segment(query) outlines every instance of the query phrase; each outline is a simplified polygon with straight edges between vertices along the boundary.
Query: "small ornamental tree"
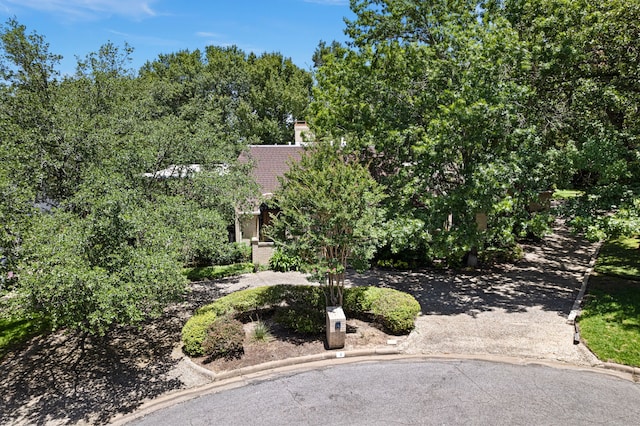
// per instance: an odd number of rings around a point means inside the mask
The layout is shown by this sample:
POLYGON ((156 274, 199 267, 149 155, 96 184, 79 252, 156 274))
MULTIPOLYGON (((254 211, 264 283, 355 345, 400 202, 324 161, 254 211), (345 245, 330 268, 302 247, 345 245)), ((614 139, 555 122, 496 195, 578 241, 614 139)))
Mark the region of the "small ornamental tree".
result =
POLYGON ((359 271, 365 270, 378 245, 383 214, 380 204, 384 197, 383 188, 371 176, 367 168, 343 154, 339 148, 330 144, 320 144, 312 146, 298 163, 294 163, 281 180, 281 187, 274 196, 273 203, 280 211, 272 220, 268 233, 282 251, 301 257, 312 269, 317 278, 326 285, 327 306, 342 306, 345 271, 348 265, 359 271))

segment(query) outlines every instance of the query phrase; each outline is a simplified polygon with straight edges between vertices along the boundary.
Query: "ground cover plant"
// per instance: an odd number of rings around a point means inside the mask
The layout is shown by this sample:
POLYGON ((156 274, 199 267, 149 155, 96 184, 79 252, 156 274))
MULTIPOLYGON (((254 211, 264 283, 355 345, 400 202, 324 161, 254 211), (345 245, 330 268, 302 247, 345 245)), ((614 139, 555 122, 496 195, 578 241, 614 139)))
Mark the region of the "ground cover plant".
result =
POLYGON ((640 366, 640 273, 638 267, 640 263, 640 252, 638 248, 638 237, 634 238, 622 238, 608 242, 603 247, 595 268, 596 274, 590 278, 587 299, 579 322, 582 338, 600 360, 635 366, 640 366))
POLYGON ((571 189, 558 189, 553 192, 553 198, 557 200, 562 200, 571 199, 582 196, 584 193, 584 191, 577 190, 571 189))
MULTIPOLYGON (((249 320, 259 313, 275 309, 276 313, 274 317, 282 326, 303 334, 323 334, 325 299, 322 288, 317 286, 300 286, 278 285, 242 290, 221 298, 197 310, 194 316, 189 319, 182 330, 183 351, 190 356, 202 356, 208 354, 203 345, 207 335, 207 330, 217 318, 228 315, 249 320)), ((344 309, 348 316, 371 321, 393 334, 408 334, 414 327, 414 321, 420 310, 420 305, 411 295, 392 289, 372 287, 345 288, 344 309)))

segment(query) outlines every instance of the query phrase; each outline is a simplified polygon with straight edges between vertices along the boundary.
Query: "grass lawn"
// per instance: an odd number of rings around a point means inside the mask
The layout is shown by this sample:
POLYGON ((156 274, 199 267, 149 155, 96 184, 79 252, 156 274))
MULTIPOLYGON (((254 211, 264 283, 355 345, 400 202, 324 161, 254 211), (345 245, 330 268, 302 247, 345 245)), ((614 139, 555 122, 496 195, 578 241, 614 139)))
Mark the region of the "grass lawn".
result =
POLYGON ((560 199, 569 199, 578 197, 584 194, 584 192, 583 191, 567 189, 558 189, 553 192, 552 198, 557 200, 560 199))
POLYGON ((622 237, 616 240, 608 241, 601 249, 595 268, 596 273, 634 280, 640 280, 640 251, 638 248, 640 241, 639 237, 622 237))
POLYGON ((11 318, 0 318, 0 359, 13 348, 25 342, 30 338, 39 334, 46 330, 46 323, 41 320, 37 319, 11 318))
POLYGON ((579 322, 581 335, 590 349, 602 360, 640 367, 640 252, 637 238, 622 238, 605 243, 595 267, 596 274, 590 278, 587 298, 579 322))

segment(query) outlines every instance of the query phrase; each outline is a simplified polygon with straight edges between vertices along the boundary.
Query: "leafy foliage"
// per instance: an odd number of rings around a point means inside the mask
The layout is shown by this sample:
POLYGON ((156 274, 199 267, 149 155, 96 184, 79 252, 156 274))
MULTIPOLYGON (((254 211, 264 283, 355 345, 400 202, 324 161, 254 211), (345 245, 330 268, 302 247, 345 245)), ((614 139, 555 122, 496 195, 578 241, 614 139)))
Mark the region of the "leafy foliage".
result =
POLYGON ((142 220, 121 201, 112 199, 110 203, 81 220, 66 212, 57 212, 41 217, 21 244, 22 255, 19 272, 20 276, 18 296, 28 305, 48 318, 54 328, 69 328, 87 334, 104 335, 115 324, 136 324, 149 317, 158 316, 166 304, 177 299, 184 291, 186 280, 180 271, 176 250, 171 250, 170 235, 162 235, 149 225, 155 223, 142 220))
POLYGON ((228 359, 240 357, 244 351, 243 347, 245 335, 242 322, 227 316, 222 316, 213 321, 208 328, 206 337, 202 344, 204 354, 210 359, 215 359, 223 357, 228 359))
POLYGON ((543 179, 548 173, 536 166, 541 160, 533 129, 525 120, 525 106, 532 93, 518 78, 529 65, 528 54, 507 19, 478 7, 477 2, 430 2, 365 0, 351 2, 356 18, 346 26, 352 40, 349 48, 325 49, 317 76, 318 83, 311 108, 315 133, 335 139, 346 138, 346 149, 368 166, 376 180, 388 189, 386 235, 393 254, 406 250, 421 250, 429 259, 444 258, 457 264, 469 250, 515 245, 516 225, 527 219, 526 204, 550 183, 543 179), (478 213, 487 214, 488 231, 478 229, 475 218, 478 213))
POLYGON ((382 187, 375 182, 365 167, 347 157, 331 144, 317 144, 297 163, 293 164, 282 180, 281 187, 274 196, 273 203, 279 210, 267 232, 285 254, 302 257, 304 262, 316 269, 316 274, 327 287, 327 303, 341 306, 345 268, 350 265, 361 271, 365 268, 375 252, 379 237, 378 232, 382 217, 382 210, 378 207, 383 198, 382 187))
POLYGON ((294 137, 291 117, 302 117, 308 104, 311 76, 280 54, 248 55, 237 48, 208 47, 203 51, 183 51, 157 57, 136 74, 129 66, 132 47, 108 43, 78 61, 76 74, 60 79, 55 69, 61 57, 51 53, 45 39, 11 18, 0 30, 0 160, 4 166, 0 173, 0 257, 8 259, 2 269, 19 272, 13 287, 23 310, 42 313, 57 328, 69 328, 85 334, 105 334, 115 324, 134 324, 159 314, 165 304, 178 298, 186 287, 183 266, 223 264, 242 260, 247 251, 230 244, 228 227, 234 220, 236 210, 254 194, 255 184, 250 181, 249 165, 237 164, 237 157, 249 142, 286 143, 294 137))
MULTIPOLYGON (((320 286, 301 286, 277 285, 268 287, 261 287, 239 291, 223 297, 199 309, 185 324, 182 331, 183 351, 190 356, 202 356, 204 352, 202 344, 206 336, 206 330, 219 316, 251 317, 256 311, 272 308, 277 308, 276 318, 283 325, 302 333, 321 333, 324 326, 324 295, 320 286)), ((388 331, 398 334, 408 334, 414 327, 414 321, 420 310, 419 304, 412 296, 393 289, 370 287, 345 288, 344 299, 344 309, 349 315, 367 320, 373 319, 388 331)))
POLYGON ((325 327, 324 321, 325 319, 325 314, 323 310, 300 307, 294 308, 281 308, 277 310, 273 319, 278 323, 298 333, 308 335, 321 334, 325 327))
POLYGON ((421 307, 415 298, 408 294, 393 289, 374 287, 356 287, 354 288, 349 288, 345 294, 345 314, 361 318, 370 315, 385 329, 394 334, 407 334, 413 329, 416 316, 420 313, 421 307))
POLYGON ((302 266, 302 259, 298 256, 291 254, 286 253, 286 252, 279 248, 277 248, 269 260, 269 267, 274 271, 279 272, 298 271, 302 266))
POLYGON ((550 176, 555 176, 558 187, 572 185, 587 192, 583 197, 575 200, 562 213, 574 222, 578 231, 584 231, 591 239, 603 239, 609 236, 630 235, 639 231, 637 201, 639 197, 636 183, 640 176, 638 143, 639 61, 635 42, 640 34, 640 1, 615 1, 604 2, 541 0, 514 1, 504 1, 504 13, 531 54, 531 66, 523 76, 537 95, 529 99, 527 119, 530 123, 535 124, 542 150, 553 154, 555 158, 548 169, 550 176))

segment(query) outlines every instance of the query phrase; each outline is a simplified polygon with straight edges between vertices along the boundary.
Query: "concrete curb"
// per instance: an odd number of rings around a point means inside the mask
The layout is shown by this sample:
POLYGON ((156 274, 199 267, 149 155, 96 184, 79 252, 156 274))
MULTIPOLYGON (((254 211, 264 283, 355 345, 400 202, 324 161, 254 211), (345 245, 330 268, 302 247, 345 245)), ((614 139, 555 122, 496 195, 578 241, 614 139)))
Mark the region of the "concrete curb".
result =
POLYGON ((406 354, 394 348, 371 349, 348 351, 342 352, 344 356, 338 356, 341 352, 333 352, 311 355, 266 363, 223 373, 218 375, 196 364, 187 357, 188 363, 200 372, 205 369, 212 378, 212 382, 207 384, 167 394, 146 402, 132 413, 115 416, 109 424, 117 426, 124 425, 154 412, 206 394, 216 393, 248 385, 256 381, 270 377, 291 373, 296 373, 333 366, 362 362, 391 361, 397 360, 452 361, 462 361, 469 360, 528 366, 541 366, 610 375, 624 380, 635 381, 640 375, 640 368, 628 367, 610 363, 606 363, 601 366, 583 366, 542 359, 489 355, 446 354, 436 355, 414 354, 406 354))
MULTIPOLYGON (((567 319, 567 323, 574 326, 574 343, 576 344, 580 343, 580 336, 577 321, 581 313, 581 308, 590 277, 593 271, 600 251, 604 243, 602 240, 597 245, 584 276, 581 288, 575 300, 571 311, 567 319)), ((596 366, 604 369, 616 371, 632 375, 632 379, 635 381, 640 381, 640 368, 609 362, 603 362, 596 366)))
MULTIPOLYGON (((211 383, 170 393, 144 403, 132 413, 114 417, 110 424, 122 425, 154 412, 202 395, 244 386, 258 379, 279 374, 307 371, 313 369, 349 363, 388 360, 438 360, 443 361, 472 360, 521 365, 535 365, 612 375, 623 379, 636 382, 640 381, 640 368, 606 362, 591 366, 582 366, 545 359, 487 355, 451 354, 429 355, 422 354, 410 355, 392 347, 356 350, 350 351, 329 351, 317 354, 279 360, 217 374, 195 363, 188 357, 183 358, 187 365, 200 374, 209 378, 211 383)), ((567 318, 567 323, 577 328, 576 320, 579 316, 590 276, 593 271, 602 243, 598 243, 583 278, 581 287, 567 318)), ((574 339, 579 338, 577 333, 574 339)))
POLYGON ((329 352, 285 359, 242 368, 217 374, 195 363, 188 357, 183 358, 187 364, 198 372, 211 378, 211 383, 166 394, 144 403, 132 413, 115 416, 108 424, 115 425, 123 425, 156 411, 169 407, 204 394, 213 393, 246 385, 260 377, 292 371, 302 371, 329 366, 368 360, 373 361, 385 359, 403 357, 402 353, 397 348, 378 348, 360 350, 329 352))
POLYGON ((394 348, 379 348, 377 349, 368 349, 348 351, 327 352, 323 353, 291 358, 269 362, 253 366, 246 367, 221 373, 216 375, 214 374, 215 380, 224 380, 240 376, 245 376, 254 374, 269 370, 273 370, 291 366, 335 359, 374 356, 397 355, 402 353, 394 348))
POLYGON ((603 244, 603 242, 599 242, 596 247, 583 278, 582 286, 575 300, 571 311, 568 316, 567 321, 570 325, 575 325, 576 320, 579 316, 581 312, 581 308, 584 297, 588 284, 589 278, 592 273, 600 251, 603 244))
POLYGON ((610 362, 606 362, 601 365, 605 369, 617 371, 625 373, 632 375, 635 381, 640 381, 640 367, 634 367, 610 362))

